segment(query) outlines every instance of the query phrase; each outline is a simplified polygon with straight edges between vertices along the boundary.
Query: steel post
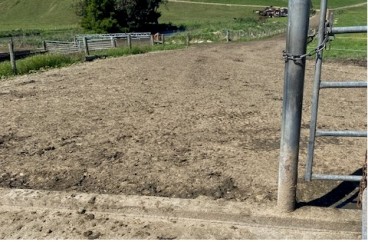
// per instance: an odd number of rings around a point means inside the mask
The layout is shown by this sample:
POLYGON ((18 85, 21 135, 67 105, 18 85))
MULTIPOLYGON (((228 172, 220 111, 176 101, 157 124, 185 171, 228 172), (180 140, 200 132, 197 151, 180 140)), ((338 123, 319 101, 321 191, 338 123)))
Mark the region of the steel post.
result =
POLYGON ((289 10, 288 21, 288 27, 286 43, 286 55, 292 58, 287 58, 285 66, 284 86, 283 97, 283 104, 282 125, 280 151, 278 187, 278 206, 281 212, 289 212, 295 210, 296 200, 297 174, 299 148, 303 93, 305 73, 305 58, 299 59, 294 59, 291 57, 297 57, 306 53, 307 41, 307 37, 309 26, 309 19, 310 1, 300 0, 289 0, 288 6, 289 10))

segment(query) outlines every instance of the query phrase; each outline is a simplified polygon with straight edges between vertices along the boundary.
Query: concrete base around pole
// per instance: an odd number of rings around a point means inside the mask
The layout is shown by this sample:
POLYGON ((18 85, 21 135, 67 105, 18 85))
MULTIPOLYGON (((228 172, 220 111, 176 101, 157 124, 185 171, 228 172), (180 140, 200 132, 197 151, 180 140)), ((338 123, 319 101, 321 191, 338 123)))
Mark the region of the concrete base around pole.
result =
POLYGON ((254 204, 211 199, 204 197, 189 199, 99 194, 89 194, 85 193, 11 189, 0 189, 0 239, 80 239, 97 234, 99 239, 242 239, 361 239, 361 210, 319 208, 315 207, 302 207, 291 213, 279 213, 274 203, 264 204, 254 204))

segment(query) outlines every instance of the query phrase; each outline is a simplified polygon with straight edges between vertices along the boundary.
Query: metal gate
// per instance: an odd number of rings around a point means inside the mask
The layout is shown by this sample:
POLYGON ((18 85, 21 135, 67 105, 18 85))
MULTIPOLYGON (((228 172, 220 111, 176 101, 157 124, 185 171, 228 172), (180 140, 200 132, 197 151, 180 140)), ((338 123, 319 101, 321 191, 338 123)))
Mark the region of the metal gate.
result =
POLYGON ((317 120, 319 97, 320 89, 333 88, 339 89, 342 88, 367 88, 367 81, 349 81, 345 82, 321 81, 321 74, 323 55, 323 51, 331 36, 338 34, 355 33, 363 33, 367 32, 367 26, 341 27, 333 27, 333 14, 327 18, 327 0, 322 0, 320 8, 320 23, 318 33, 318 45, 316 49, 316 62, 315 75, 313 87, 312 106, 311 115, 310 132, 308 145, 306 169, 305 179, 308 181, 315 180, 328 180, 351 181, 360 181, 363 176, 353 175, 343 175, 321 174, 313 174, 313 166, 315 142, 317 137, 367 137, 367 131, 345 130, 323 130, 317 129, 317 120))
POLYGON ((322 58, 324 50, 331 36, 338 34, 349 33, 363 33, 367 32, 367 26, 343 27, 333 27, 333 23, 332 18, 326 20, 327 10, 327 0, 321 0, 319 25, 318 34, 318 46, 311 52, 307 54, 306 48, 308 40, 309 24, 309 13, 311 1, 301 0, 289 0, 288 3, 289 14, 288 19, 288 27, 286 39, 286 49, 284 53, 285 65, 285 72, 283 94, 283 106, 280 151, 279 169, 278 188, 278 206, 281 211, 288 212, 295 210, 296 204, 296 193, 298 174, 298 163, 300 136, 305 71, 306 57, 316 54, 315 78, 313 88, 312 113, 308 153, 307 171, 306 180, 319 179, 328 180, 359 181, 362 176, 320 174, 313 174, 312 171, 315 139, 320 136, 347 137, 367 137, 367 131, 344 131, 316 130, 319 93, 320 89, 325 88, 366 88, 368 84, 364 81, 334 82, 326 81, 321 81, 322 58))

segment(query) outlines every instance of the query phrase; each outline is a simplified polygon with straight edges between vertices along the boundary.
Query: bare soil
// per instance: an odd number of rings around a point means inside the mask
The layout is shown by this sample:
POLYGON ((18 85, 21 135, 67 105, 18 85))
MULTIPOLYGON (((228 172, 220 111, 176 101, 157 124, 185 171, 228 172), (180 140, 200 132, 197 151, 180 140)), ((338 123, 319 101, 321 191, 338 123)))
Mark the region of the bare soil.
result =
MULTIPOLYGON (((137 195, 192 199, 203 196, 215 200, 228 200, 257 205, 262 204, 274 205, 276 201, 284 67, 282 52, 285 46, 284 38, 279 37, 274 39, 244 43, 201 45, 186 49, 95 61, 18 77, 0 82, 0 186, 4 188, 15 188, 112 194, 137 195)), ((335 90, 321 90, 319 128, 366 130, 366 89, 352 90, 335 90)), ((366 139, 318 138, 317 143, 315 165, 316 173, 351 174, 362 167, 366 148, 366 139)), ((308 59, 307 64, 300 151, 298 200, 302 203, 307 203, 322 197, 338 186, 338 182, 303 182, 307 140, 309 129, 311 89, 313 77, 314 61, 308 59)), ((343 63, 325 63, 322 80, 366 80, 366 67, 343 63)), ((8 228, 0 223, 0 239, 9 238, 8 228)))

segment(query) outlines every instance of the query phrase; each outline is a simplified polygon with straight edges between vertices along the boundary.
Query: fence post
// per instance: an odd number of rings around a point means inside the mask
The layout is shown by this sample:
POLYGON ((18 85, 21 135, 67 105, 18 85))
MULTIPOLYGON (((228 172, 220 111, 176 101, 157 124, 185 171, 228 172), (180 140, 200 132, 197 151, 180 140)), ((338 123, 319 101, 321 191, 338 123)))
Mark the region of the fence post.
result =
POLYGON ((46 41, 43 41, 43 48, 46 53, 47 51, 47 45, 46 41))
POLYGON ((111 36, 111 45, 114 49, 115 48, 117 47, 116 43, 115 38, 111 36))
POLYGON ((151 33, 150 40, 151 46, 154 46, 154 37, 151 33))
POLYGON ((128 48, 131 49, 132 47, 132 41, 131 36, 132 35, 128 34, 127 39, 128 48))
POLYGON ((165 35, 163 34, 161 35, 162 43, 164 46, 165 44, 165 35))
POLYGON ((16 75, 17 74, 17 70, 15 57, 14 48, 14 43, 12 37, 8 45, 9 49, 10 60, 13 73, 16 75))
POLYGON ((310 1, 300 0, 289 0, 288 5, 289 12, 288 21, 288 27, 286 43, 284 84, 283 97, 283 108, 281 134, 278 185, 278 207, 281 212, 290 212, 295 210, 296 202, 296 194, 298 171, 298 159, 299 151, 300 131, 302 112, 303 90, 305 74, 305 57, 297 58, 306 53, 307 40, 307 36, 309 25, 309 17, 310 1))
POLYGON ((228 29, 226 32, 226 42, 229 42, 230 40, 230 34, 228 29))
POLYGON ((87 37, 83 37, 83 41, 85 49, 84 48, 85 51, 85 53, 88 57, 90 53, 89 50, 88 45, 88 41, 87 37))
POLYGON ((186 38, 186 46, 188 47, 190 44, 190 37, 189 33, 187 33, 186 38))

